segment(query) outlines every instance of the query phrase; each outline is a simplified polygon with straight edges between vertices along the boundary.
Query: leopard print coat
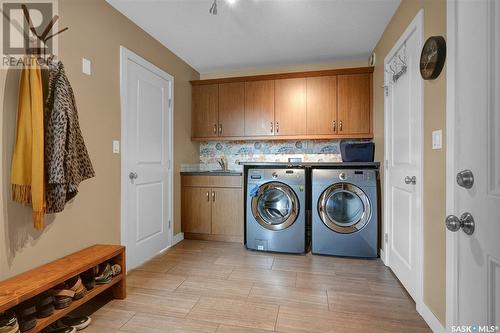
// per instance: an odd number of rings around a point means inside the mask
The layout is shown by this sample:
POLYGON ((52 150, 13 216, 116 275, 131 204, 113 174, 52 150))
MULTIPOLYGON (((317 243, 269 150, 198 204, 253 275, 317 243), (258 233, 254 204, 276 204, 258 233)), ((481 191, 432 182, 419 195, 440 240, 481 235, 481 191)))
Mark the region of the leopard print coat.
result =
POLYGON ((59 61, 50 63, 49 68, 48 90, 45 107, 45 147, 46 197, 46 213, 57 213, 63 211, 66 203, 77 195, 80 182, 96 176, 84 143, 79 124, 76 104, 73 91, 64 70, 63 64, 59 61))

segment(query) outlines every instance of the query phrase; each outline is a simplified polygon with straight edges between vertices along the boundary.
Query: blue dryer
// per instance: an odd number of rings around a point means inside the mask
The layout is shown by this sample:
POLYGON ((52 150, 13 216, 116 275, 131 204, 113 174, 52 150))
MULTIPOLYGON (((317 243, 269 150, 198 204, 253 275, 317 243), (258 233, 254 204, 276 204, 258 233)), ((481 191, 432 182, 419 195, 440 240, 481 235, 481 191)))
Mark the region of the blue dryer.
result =
POLYGON ((377 209, 377 185, 376 170, 328 169, 313 169, 311 181, 312 189, 312 253, 317 254, 356 257, 374 258, 378 256, 378 232, 377 209))

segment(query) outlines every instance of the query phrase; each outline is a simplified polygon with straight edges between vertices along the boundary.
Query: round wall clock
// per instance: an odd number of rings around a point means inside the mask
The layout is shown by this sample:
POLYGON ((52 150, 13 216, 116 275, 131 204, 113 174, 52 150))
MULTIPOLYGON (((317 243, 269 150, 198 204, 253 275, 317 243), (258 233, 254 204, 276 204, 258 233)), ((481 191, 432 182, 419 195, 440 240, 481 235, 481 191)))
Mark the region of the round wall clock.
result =
POLYGON ((440 74, 443 68, 445 62, 446 56, 446 43, 445 39, 441 36, 433 36, 428 38, 423 47, 420 59, 420 70, 422 78, 426 80, 432 80, 437 78, 440 74))

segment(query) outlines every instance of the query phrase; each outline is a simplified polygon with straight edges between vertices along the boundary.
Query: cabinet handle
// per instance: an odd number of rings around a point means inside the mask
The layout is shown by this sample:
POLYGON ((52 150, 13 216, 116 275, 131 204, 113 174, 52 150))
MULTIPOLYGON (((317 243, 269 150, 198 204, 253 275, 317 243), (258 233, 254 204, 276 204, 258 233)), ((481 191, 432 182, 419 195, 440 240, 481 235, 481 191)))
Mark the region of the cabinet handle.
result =
POLYGON ((333 121, 333 131, 336 132, 336 121, 333 121))
POLYGON ((206 193, 207 201, 210 201, 210 195, 208 190, 206 193))
POLYGON ((339 123, 339 131, 342 131, 343 129, 343 124, 341 120, 339 123))
POLYGON ((222 135, 223 131, 223 129, 222 124, 219 124, 219 135, 222 135))
POLYGON ((216 196, 215 197, 215 193, 213 190, 212 195, 212 201, 215 202, 216 196))
POLYGON ((279 133, 279 122, 276 122, 276 133, 279 133))
POLYGON ((272 135, 273 132, 273 122, 270 122, 270 131, 272 135))
POLYGON ((217 124, 214 124, 214 126, 213 133, 216 134, 217 134, 217 124))

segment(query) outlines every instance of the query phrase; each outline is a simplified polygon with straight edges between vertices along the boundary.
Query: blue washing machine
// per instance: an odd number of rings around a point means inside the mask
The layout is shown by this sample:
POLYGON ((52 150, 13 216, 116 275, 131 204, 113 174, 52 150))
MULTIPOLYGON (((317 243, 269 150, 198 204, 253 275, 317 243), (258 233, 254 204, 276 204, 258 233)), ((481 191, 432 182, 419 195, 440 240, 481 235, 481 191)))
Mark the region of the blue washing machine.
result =
POLYGON ((248 170, 247 181, 246 208, 246 247, 253 250, 290 253, 305 253, 305 211, 306 207, 305 196, 306 177, 304 169, 294 168, 277 168, 269 169, 257 168, 248 170))
POLYGON ((312 253, 317 254, 355 257, 374 258, 378 257, 378 232, 377 209, 377 187, 376 170, 313 169, 311 181, 312 191, 312 253))

